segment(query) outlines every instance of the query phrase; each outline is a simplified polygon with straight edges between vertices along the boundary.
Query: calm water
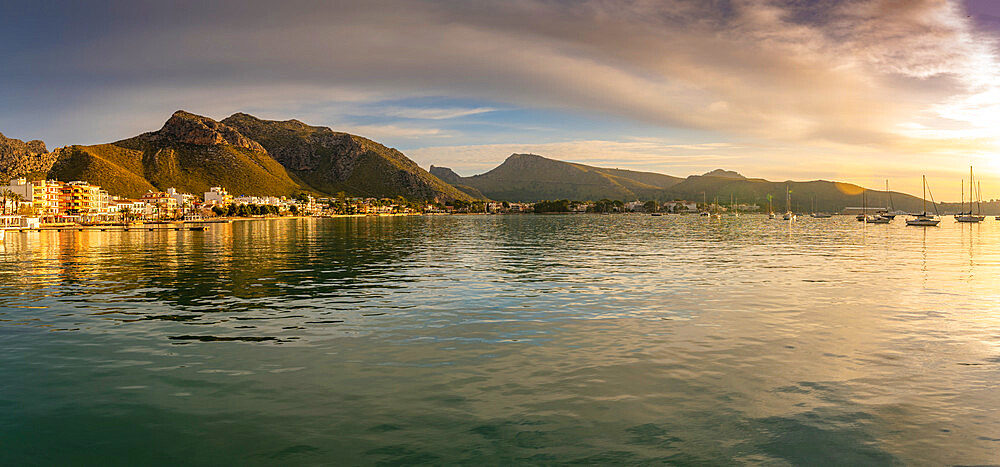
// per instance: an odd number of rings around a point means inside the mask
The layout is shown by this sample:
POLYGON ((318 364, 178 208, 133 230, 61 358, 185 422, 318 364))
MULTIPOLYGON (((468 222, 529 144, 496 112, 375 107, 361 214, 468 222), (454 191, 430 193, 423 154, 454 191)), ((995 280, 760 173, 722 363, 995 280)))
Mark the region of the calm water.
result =
POLYGON ((696 216, 475 216, 255 221, 216 226, 205 232, 57 232, 9 234, 0 253, 0 464, 578 464, 1000 464, 1000 221, 965 227, 947 220, 938 228, 860 225, 851 217, 785 223, 752 216, 714 221, 696 216))

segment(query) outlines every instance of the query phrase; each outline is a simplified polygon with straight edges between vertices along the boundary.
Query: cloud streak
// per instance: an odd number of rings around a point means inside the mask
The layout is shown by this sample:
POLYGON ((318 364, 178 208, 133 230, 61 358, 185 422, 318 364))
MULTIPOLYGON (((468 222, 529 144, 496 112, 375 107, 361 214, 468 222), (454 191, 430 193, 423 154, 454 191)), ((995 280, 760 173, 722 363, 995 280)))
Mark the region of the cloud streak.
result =
MULTIPOLYGON (((709 131, 734 141, 745 139, 790 144, 851 147, 895 153, 982 155, 999 148, 993 122, 1000 118, 1000 73, 994 40, 975 27, 960 3, 943 0, 852 0, 815 2, 800 0, 592 0, 577 2, 522 0, 507 2, 440 0, 375 0, 364 2, 291 0, 278 7, 272 1, 222 2, 105 2, 90 9, 19 6, 0 25, 0 50, 5 54, 0 96, 17 108, 61 109, 66 106, 129 114, 121 95, 143 108, 142 94, 152 94, 154 101, 204 103, 203 112, 217 115, 252 107, 288 118, 315 115, 314 123, 385 128, 384 134, 410 139, 454 134, 453 130, 410 129, 402 119, 447 121, 491 114, 503 107, 541 109, 574 114, 612 116, 644 125, 709 131), (478 100, 491 105, 375 108, 385 122, 352 121, 349 115, 324 110, 341 104, 361 108, 378 102, 433 96, 478 100), (37 45, 24 44, 25 16, 61 32, 37 45)), ((2 115, 0 125, 18 124, 13 116, 2 115)))

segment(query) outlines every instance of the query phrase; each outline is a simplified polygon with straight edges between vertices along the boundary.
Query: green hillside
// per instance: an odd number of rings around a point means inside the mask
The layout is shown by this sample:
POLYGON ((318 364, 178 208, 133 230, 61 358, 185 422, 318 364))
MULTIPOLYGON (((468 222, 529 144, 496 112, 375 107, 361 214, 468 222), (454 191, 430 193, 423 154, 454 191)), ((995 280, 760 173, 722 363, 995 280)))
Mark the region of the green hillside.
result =
MULTIPOLYGON (((756 203, 766 211, 768 194, 773 197, 773 206, 775 211, 785 211, 786 185, 790 191, 792 210, 799 212, 809 212, 813 210, 813 202, 817 211, 838 212, 847 207, 862 207, 862 187, 851 184, 819 180, 804 182, 773 182, 761 179, 754 179, 712 176, 705 176, 691 176, 666 191, 667 196, 701 202, 703 198, 711 202, 716 199, 723 204, 728 204, 731 198, 743 203, 756 203)), ((912 212, 919 211, 922 206, 920 198, 897 192, 892 192, 891 196, 894 208, 912 212)), ((866 195, 869 207, 885 207, 888 203, 888 197, 885 191, 869 190, 866 195)))
POLYGON ((400 152, 365 138, 340 132, 335 132, 328 128, 307 125, 297 120, 279 121, 262 120, 247 114, 237 113, 221 122, 262 145, 270 155, 305 183, 317 190, 326 193, 344 192, 358 196, 401 196, 418 199, 471 200, 470 196, 430 174, 400 152))
POLYGON ((247 114, 237 114, 221 122, 183 111, 176 111, 160 130, 113 143, 88 146, 71 146, 53 151, 51 169, 37 175, 65 181, 83 180, 102 186, 115 195, 137 197, 150 190, 164 190, 171 186, 183 192, 201 194, 213 186, 220 186, 237 195, 264 195, 289 196, 304 192, 331 195, 342 191, 351 196, 391 197, 402 196, 412 199, 472 200, 470 196, 424 171, 400 152, 364 138, 304 124, 298 121, 276 122, 261 120, 247 114))
POLYGON ((595 167, 550 159, 530 154, 513 154, 499 166, 486 173, 470 177, 459 177, 450 169, 442 167, 433 167, 434 172, 453 184, 467 186, 478 190, 487 197, 498 200, 530 202, 555 199, 573 199, 582 200, 607 198, 618 199, 654 199, 661 196, 664 189, 679 182, 680 178, 653 173, 595 167))
POLYGON ((170 118, 161 130, 113 143, 88 146, 71 146, 57 151, 59 157, 47 176, 61 180, 84 180, 103 187, 113 194, 136 198, 149 190, 173 187, 180 191, 199 194, 214 186, 222 186, 234 194, 288 196, 307 189, 296 182, 279 163, 265 153, 259 151, 260 146, 210 119, 179 111, 170 118))

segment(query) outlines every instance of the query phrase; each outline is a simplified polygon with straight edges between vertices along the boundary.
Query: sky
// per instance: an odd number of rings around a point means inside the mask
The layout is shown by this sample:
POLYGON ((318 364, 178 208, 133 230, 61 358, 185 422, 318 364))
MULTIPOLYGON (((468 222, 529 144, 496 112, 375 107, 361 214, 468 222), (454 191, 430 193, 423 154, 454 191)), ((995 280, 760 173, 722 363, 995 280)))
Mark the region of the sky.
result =
POLYGON ((174 110, 181 109, 219 119, 240 111, 271 119, 295 119, 365 136, 403 151, 422 166, 446 166, 465 176, 488 171, 513 153, 529 152, 568 161, 684 176, 721 168, 772 180, 839 180, 879 188, 890 178, 893 189, 919 194, 925 173, 938 200, 959 198, 959 181, 973 164, 982 180, 984 199, 1000 197, 1000 1, 990 0, 607 0, 525 0, 211 1, 142 2, 128 1, 12 1, 5 2, 0 21, 0 133, 19 139, 42 139, 50 147, 115 141, 159 128, 174 110))

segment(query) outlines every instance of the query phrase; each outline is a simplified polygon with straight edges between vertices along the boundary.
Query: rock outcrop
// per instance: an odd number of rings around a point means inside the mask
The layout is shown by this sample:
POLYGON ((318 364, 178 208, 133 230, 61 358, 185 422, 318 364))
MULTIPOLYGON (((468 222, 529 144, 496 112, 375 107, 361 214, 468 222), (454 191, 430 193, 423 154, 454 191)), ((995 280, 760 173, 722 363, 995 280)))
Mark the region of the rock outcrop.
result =
POLYGON ((3 181, 32 174, 44 174, 50 169, 56 159, 56 155, 49 153, 44 143, 38 139, 26 142, 16 139, 8 138, 0 133, 0 181, 3 181))
POLYGON ((209 118, 189 113, 179 109, 170 117, 161 129, 150 135, 167 142, 208 146, 226 144, 259 152, 265 152, 264 148, 257 142, 243 135, 238 131, 224 124, 209 118))

